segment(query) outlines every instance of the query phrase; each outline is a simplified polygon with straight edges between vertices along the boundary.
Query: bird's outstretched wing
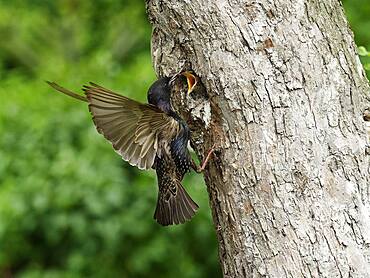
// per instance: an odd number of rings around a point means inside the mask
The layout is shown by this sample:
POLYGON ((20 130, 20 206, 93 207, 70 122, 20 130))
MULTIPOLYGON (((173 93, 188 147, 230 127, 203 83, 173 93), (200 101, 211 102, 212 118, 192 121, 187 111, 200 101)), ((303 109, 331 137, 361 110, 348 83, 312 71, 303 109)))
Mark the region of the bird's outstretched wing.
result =
POLYGON ((84 90, 89 104, 89 109, 93 117, 93 120, 99 133, 103 134, 112 144, 114 149, 121 155, 123 159, 140 169, 150 169, 153 165, 157 153, 161 151, 159 141, 162 137, 171 137, 178 132, 179 126, 177 121, 154 106, 147 104, 143 104, 123 96, 117 94, 94 83, 90 83, 90 86, 84 86, 84 90))
POLYGON ((110 141, 115 151, 121 155, 124 160, 141 169, 149 169, 153 166, 156 155, 161 153, 161 138, 166 138, 174 136, 179 131, 179 125, 177 121, 154 106, 147 104, 143 104, 113 92, 96 84, 92 83, 88 86, 84 86, 83 89, 85 91, 86 99, 52 82, 48 82, 53 88, 63 93, 68 95, 88 102, 89 108, 92 115, 93 121, 99 133, 103 134, 106 139, 110 141))

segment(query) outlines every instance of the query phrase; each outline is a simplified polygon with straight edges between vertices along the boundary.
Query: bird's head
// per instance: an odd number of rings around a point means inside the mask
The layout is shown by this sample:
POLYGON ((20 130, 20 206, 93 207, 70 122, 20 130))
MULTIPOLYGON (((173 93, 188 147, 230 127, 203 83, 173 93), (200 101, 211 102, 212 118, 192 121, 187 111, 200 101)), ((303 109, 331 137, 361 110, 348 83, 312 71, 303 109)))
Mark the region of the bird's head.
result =
POLYGON ((148 91, 148 103, 156 106, 168 114, 171 110, 171 92, 176 80, 181 77, 186 79, 187 84, 188 88, 188 94, 192 92, 198 81, 198 77, 193 74, 193 73, 189 71, 185 71, 176 74, 171 77, 163 77, 155 81, 151 86, 148 91))

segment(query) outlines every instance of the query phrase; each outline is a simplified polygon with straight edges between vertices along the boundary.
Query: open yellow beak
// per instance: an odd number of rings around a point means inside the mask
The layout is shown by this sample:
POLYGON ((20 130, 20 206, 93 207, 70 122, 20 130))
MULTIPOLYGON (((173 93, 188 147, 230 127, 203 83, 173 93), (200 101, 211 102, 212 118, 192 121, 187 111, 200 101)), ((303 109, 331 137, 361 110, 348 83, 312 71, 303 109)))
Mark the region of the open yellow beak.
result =
POLYGON ((182 72, 181 74, 186 77, 188 86, 188 92, 186 93, 190 94, 194 89, 198 82, 198 77, 194 75, 190 72, 188 71, 184 71, 186 72, 182 72))

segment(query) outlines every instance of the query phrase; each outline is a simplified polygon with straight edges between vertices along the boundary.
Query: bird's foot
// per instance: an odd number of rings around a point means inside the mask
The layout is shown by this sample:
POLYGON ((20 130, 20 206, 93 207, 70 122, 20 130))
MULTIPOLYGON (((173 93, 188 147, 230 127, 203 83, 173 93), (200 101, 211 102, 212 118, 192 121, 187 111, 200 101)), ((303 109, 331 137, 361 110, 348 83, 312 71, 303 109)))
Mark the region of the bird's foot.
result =
POLYGON ((199 173, 203 172, 208 163, 208 162, 215 150, 215 143, 210 150, 208 152, 206 157, 203 161, 200 166, 197 166, 193 160, 193 169, 198 173, 199 173))

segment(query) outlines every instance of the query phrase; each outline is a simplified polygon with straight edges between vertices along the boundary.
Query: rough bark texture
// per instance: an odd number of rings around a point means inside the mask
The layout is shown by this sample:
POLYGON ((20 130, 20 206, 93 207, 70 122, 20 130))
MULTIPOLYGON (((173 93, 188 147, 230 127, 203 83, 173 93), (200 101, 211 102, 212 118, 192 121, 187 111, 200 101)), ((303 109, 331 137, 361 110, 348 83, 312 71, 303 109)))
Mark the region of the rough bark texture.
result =
POLYGON ((214 221, 219 241, 219 254, 224 277, 370 277, 370 193, 369 156, 365 154, 366 138, 362 113, 369 104, 369 87, 355 49, 353 38, 339 0, 260 0, 256 1, 218 0, 150 0, 147 4, 149 19, 153 25, 152 52, 154 65, 158 75, 169 75, 174 73, 186 62, 200 77, 206 92, 196 92, 175 100, 174 104, 191 125, 193 132, 193 146, 201 157, 215 142, 219 150, 205 174, 214 221))

